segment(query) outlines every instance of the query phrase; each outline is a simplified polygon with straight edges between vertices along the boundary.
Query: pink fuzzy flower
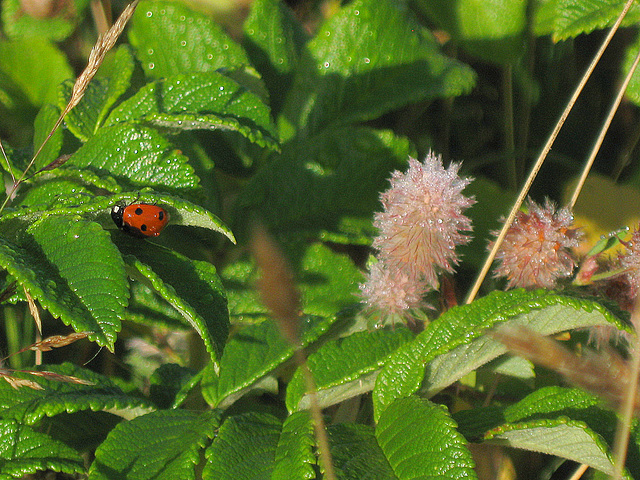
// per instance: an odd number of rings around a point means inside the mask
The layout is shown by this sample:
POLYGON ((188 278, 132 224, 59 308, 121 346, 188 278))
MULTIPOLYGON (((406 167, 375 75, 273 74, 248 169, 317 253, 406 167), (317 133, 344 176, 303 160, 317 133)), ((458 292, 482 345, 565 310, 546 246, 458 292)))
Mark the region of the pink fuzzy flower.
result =
POLYGON ((373 240, 373 245, 379 252, 378 258, 384 262, 389 271, 405 271, 409 278, 417 280, 434 289, 438 288, 437 269, 450 272, 458 262, 455 246, 468 243, 469 237, 459 232, 472 230, 471 221, 461 212, 475 202, 473 198, 465 197, 461 192, 470 183, 471 179, 458 177, 459 164, 451 164, 448 169, 444 168, 440 157, 429 153, 423 164, 410 157, 407 173, 394 172, 390 181, 391 187, 380 196, 385 211, 375 214, 374 226, 378 228, 380 234, 373 240))
POLYGON ((625 252, 618 255, 617 262, 612 265, 611 269, 621 269, 623 273, 605 283, 608 285, 614 285, 616 289, 608 288, 607 291, 610 297, 618 301, 622 308, 631 311, 635 303, 640 287, 640 224, 633 233, 629 241, 623 243, 625 246, 625 252))
MULTIPOLYGON (((494 271, 494 277, 506 277, 508 281, 508 288, 519 287, 531 288, 533 287, 554 288, 558 279, 572 275, 575 263, 569 249, 578 246, 582 232, 571 228, 574 220, 569 209, 565 207, 556 211, 554 204, 547 199, 544 208, 528 198, 528 213, 519 211, 496 256, 498 264, 494 271)), ((492 249, 493 242, 487 248, 492 249)), ((492 232, 495 236, 500 232, 492 232)))
POLYGON ((371 266, 365 282, 359 286, 365 303, 370 309, 380 311, 392 316, 404 317, 406 312, 412 309, 418 309, 431 308, 428 304, 423 301, 423 297, 429 289, 423 282, 411 277, 407 272, 399 270, 391 270, 380 260, 371 266))
POLYGON ((620 256, 620 265, 626 270, 625 275, 629 283, 633 290, 632 298, 637 295, 638 288, 640 281, 640 226, 635 230, 626 246, 626 252, 620 256))

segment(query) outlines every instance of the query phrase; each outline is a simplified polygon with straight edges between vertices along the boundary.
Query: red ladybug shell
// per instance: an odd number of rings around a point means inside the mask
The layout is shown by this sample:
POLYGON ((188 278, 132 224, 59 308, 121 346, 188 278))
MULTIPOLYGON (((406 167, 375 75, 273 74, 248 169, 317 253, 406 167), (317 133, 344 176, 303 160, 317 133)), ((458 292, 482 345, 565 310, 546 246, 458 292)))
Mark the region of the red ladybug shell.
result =
POLYGON ((169 221, 169 214, 162 208, 156 205, 140 203, 134 203, 129 205, 117 204, 112 207, 111 216, 114 222, 119 229, 128 234, 138 238, 144 238, 158 236, 169 221))

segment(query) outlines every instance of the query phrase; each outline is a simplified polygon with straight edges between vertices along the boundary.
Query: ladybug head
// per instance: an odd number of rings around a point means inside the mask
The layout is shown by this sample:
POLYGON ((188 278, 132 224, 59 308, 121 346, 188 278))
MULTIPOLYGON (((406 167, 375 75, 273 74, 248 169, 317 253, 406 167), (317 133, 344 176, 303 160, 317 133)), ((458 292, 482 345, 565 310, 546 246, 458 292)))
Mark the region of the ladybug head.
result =
POLYGON ((124 209, 126 208, 126 204, 122 203, 118 203, 113 206, 111 210, 111 217, 118 229, 122 229, 123 225, 123 217, 124 209))

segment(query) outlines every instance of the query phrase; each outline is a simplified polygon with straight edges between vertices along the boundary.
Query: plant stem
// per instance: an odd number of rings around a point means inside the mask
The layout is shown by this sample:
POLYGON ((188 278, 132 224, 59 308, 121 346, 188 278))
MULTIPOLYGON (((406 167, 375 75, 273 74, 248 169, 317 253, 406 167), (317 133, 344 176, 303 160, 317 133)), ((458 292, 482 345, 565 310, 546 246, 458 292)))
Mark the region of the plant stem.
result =
MULTIPOLYGON (((21 349, 24 343, 22 338, 20 325, 23 321, 22 317, 17 310, 17 306, 5 306, 4 311, 4 321, 8 352, 7 353, 9 356, 21 349)), ((12 356, 9 360, 11 367, 15 369, 19 369, 23 367, 22 357, 18 356, 12 356)))
POLYGON ((518 185, 515 152, 514 129, 513 94, 513 69, 511 65, 507 65, 502 70, 503 113, 504 123, 503 127, 504 133, 504 150, 507 161, 506 176, 507 174, 507 184, 510 190, 517 191, 518 185))

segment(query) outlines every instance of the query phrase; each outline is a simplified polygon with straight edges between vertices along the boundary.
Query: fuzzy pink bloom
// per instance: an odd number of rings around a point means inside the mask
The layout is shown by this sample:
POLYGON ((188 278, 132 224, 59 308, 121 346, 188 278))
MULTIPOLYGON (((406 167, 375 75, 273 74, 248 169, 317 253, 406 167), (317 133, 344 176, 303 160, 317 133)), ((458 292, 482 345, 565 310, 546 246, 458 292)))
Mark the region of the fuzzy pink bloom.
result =
MULTIPOLYGON (((554 204, 547 199, 544 208, 528 198, 528 213, 519 211, 496 256, 498 264, 494 271, 494 277, 506 277, 508 281, 508 288, 519 287, 529 288, 533 287, 554 288, 558 279, 571 275, 575 265, 569 249, 577 246, 582 235, 579 230, 571 228, 573 224, 573 216, 567 207, 556 210, 554 204)), ((491 232, 496 236, 500 232, 491 232)), ((493 242, 487 248, 492 249, 493 242)))
POLYGON ((603 282, 607 287, 606 292, 607 296, 617 301, 621 307, 629 311, 633 309, 638 292, 640 289, 640 224, 633 233, 629 241, 623 243, 625 246, 625 251, 619 254, 615 261, 610 267, 611 271, 619 269, 624 272, 620 275, 616 276, 603 282))
POLYGON ((451 164, 448 169, 444 168, 440 157, 429 153, 423 164, 410 157, 407 173, 395 171, 392 175, 390 188, 380 196, 385 211, 375 214, 374 226, 378 228, 380 234, 373 240, 373 246, 379 251, 378 258, 383 261, 390 271, 405 271, 410 278, 417 279, 433 289, 438 288, 437 269, 450 272, 458 262, 455 246, 468 243, 469 237, 459 232, 472 230, 471 220, 461 213, 475 202, 473 198, 465 197, 461 192, 470 183, 471 179, 458 177, 459 164, 451 164))
POLYGON ((637 227, 628 243, 626 245, 626 250, 624 254, 620 255, 619 259, 621 267, 625 269, 625 276, 631 289, 631 297, 635 298, 637 294, 640 282, 640 226, 637 227))
POLYGON ((424 282, 411 277, 409 273, 399 270, 391 270, 380 260, 371 266, 365 282, 359 286, 366 305, 373 310, 378 310, 386 314, 403 317, 405 312, 411 309, 418 309, 431 308, 428 304, 423 301, 423 297, 429 289, 424 282))

